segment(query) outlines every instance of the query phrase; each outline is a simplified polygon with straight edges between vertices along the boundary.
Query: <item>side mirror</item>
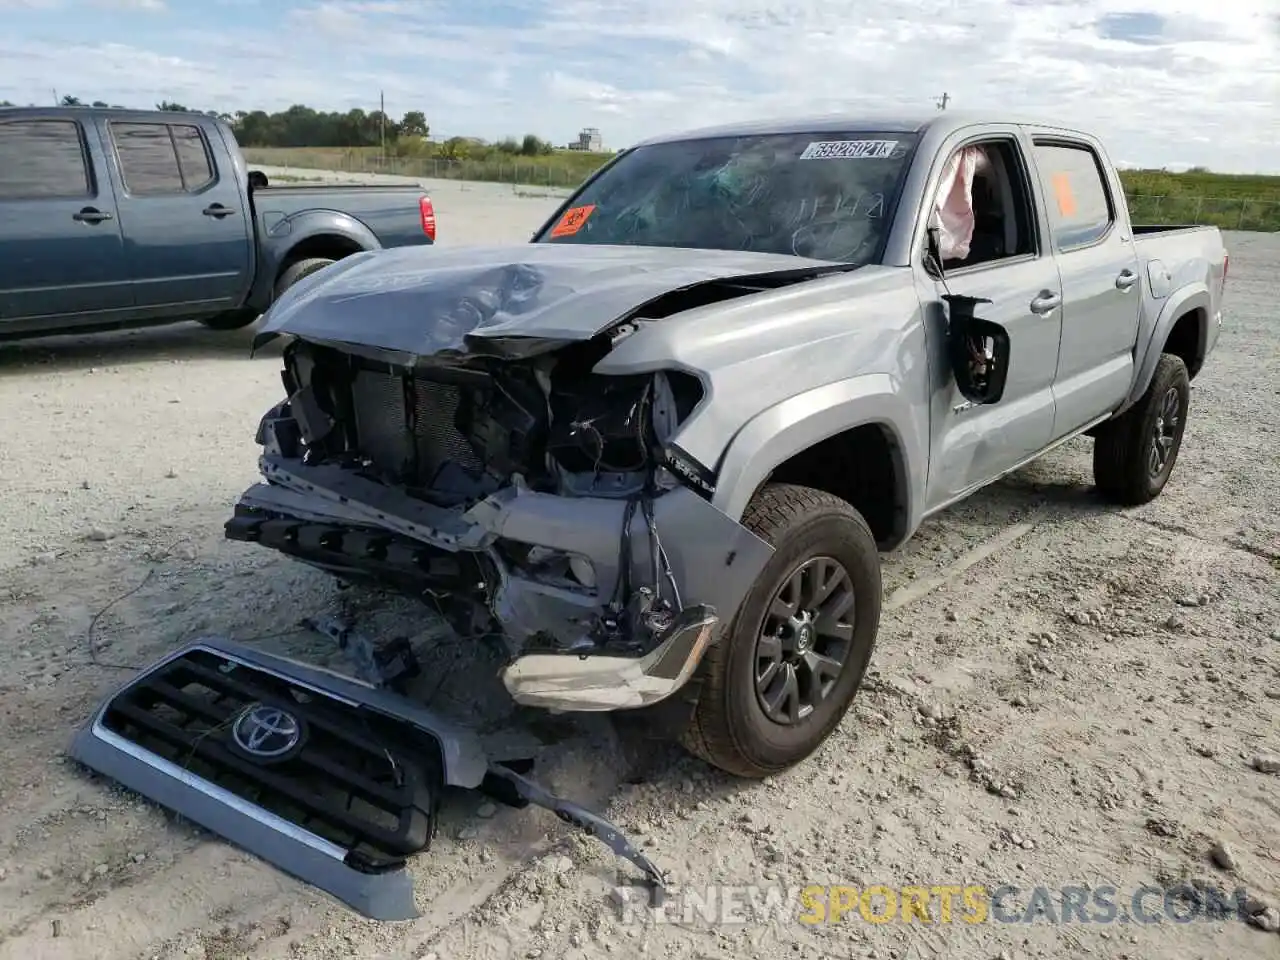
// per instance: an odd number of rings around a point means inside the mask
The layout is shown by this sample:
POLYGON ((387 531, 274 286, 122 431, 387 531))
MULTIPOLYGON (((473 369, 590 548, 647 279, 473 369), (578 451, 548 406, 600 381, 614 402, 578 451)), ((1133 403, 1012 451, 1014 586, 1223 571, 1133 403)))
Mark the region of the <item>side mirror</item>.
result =
POLYGON ((267 188, 268 184, 268 177, 261 171, 257 170, 249 171, 248 178, 248 182, 251 189, 267 188))
POLYGON ((1001 325, 975 316, 974 311, 978 304, 991 303, 990 299, 948 294, 943 297, 949 308, 948 349, 951 368, 960 393, 976 405, 997 403, 1002 397, 1007 379, 1011 349, 1010 336, 1001 325))

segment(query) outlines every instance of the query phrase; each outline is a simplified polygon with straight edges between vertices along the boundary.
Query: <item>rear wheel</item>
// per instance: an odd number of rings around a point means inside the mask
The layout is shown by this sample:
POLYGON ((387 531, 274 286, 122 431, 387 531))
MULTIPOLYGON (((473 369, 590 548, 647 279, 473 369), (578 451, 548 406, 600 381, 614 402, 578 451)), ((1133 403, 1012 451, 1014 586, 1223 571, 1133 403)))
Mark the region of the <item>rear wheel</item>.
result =
POLYGON ((281 274, 276 283, 273 293, 273 298, 277 299, 290 287, 303 278, 335 262, 335 259, 326 257, 307 257, 299 260, 289 265, 281 274))
POLYGON ((819 490, 790 484, 768 484, 751 500, 742 523, 776 549, 719 642, 707 654, 701 667, 701 691, 691 724, 681 739, 687 750, 739 777, 761 777, 776 773, 805 759, 822 744, 844 717, 864 677, 877 634, 881 600, 879 556, 874 538, 860 514, 846 502, 819 490))
POLYGON ((1138 402, 1118 418, 1101 425, 1094 444, 1093 467, 1096 485, 1103 495, 1117 504, 1133 506, 1149 502, 1159 495, 1169 480, 1178 456, 1186 425, 1190 393, 1189 375, 1183 359, 1167 353, 1161 356, 1147 390, 1138 402))

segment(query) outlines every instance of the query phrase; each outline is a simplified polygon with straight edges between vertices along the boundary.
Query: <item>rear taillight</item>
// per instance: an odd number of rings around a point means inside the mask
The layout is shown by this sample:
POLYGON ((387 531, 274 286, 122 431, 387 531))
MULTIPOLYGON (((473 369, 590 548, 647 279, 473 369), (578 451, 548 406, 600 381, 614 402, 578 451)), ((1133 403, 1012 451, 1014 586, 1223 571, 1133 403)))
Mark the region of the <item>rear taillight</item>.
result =
POLYGON ((421 196, 419 202, 422 230, 429 240, 434 243, 436 239, 436 219, 432 202, 428 196, 421 196))
POLYGON ((1224 260, 1223 279, 1224 285, 1227 278, 1229 266, 1229 255, 1224 255, 1224 260))

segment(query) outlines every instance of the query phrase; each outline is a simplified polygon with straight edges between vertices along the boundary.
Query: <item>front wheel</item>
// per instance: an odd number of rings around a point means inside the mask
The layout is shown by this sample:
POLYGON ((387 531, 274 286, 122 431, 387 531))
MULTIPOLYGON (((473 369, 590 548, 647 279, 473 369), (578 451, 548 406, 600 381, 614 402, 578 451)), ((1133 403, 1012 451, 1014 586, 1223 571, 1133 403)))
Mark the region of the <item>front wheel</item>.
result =
POLYGON ((1166 353, 1161 355, 1150 384, 1140 400, 1122 415, 1098 428, 1094 446, 1093 467, 1096 485, 1104 497, 1120 505, 1133 506, 1144 504, 1156 498, 1167 484, 1177 459, 1186 426, 1190 394, 1189 376, 1184 360, 1174 355, 1166 353))
POLYGON ((731 774, 755 778, 777 773, 805 759, 823 743, 844 717, 865 675, 878 630, 882 587, 877 545, 863 517, 845 501, 819 490, 790 484, 768 484, 749 503, 742 523, 776 549, 744 600, 739 611, 701 665, 702 687, 692 721, 681 739, 687 750, 731 774))

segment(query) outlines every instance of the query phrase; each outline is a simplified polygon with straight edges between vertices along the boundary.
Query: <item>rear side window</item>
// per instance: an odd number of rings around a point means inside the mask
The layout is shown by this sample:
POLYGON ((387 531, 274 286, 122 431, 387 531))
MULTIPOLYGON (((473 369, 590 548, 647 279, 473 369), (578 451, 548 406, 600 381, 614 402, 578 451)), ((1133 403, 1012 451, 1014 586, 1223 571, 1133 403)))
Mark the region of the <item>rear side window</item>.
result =
POLYGON ((1113 209, 1099 158, 1089 147, 1036 143, 1035 151, 1042 187, 1046 197, 1052 234, 1059 249, 1066 250, 1091 244, 1106 234, 1114 219, 1113 209))
POLYGON ((205 143, 199 129, 194 126, 151 123, 112 123, 111 131, 125 184, 130 194, 137 196, 171 195, 198 191, 213 181, 214 175, 205 143))
POLYGON ((55 198, 75 198, 92 196, 93 191, 78 122, 63 120, 21 120, 0 124, 0 200, 55 198))
POLYGON ((172 134, 185 189, 189 192, 199 190, 210 184, 214 178, 214 173, 207 148, 199 128, 191 125, 174 125, 170 127, 172 134))

